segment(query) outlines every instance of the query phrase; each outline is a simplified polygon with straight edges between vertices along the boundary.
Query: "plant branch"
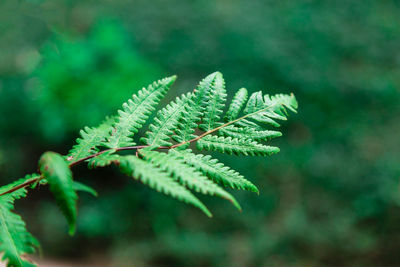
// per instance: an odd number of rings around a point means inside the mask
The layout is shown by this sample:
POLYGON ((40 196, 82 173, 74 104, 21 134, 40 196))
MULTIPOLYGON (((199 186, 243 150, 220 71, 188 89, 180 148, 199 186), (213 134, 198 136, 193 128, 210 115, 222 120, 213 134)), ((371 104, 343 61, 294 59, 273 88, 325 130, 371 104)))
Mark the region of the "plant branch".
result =
POLYGON ((0 196, 2 196, 13 192, 31 185, 39 181, 44 177, 41 176, 39 177, 30 179, 21 184, 18 185, 0 194, 0 196))
MULTIPOLYGON (((168 147, 164 146, 157 147, 157 149, 172 149, 183 145, 189 143, 195 142, 200 139, 208 135, 221 129, 237 122, 248 117, 275 107, 278 104, 275 104, 270 106, 252 113, 243 116, 239 118, 221 125, 198 136, 197 137, 168 147)), ((116 148, 111 148, 101 151, 78 160, 70 163, 68 168, 71 168, 76 165, 87 160, 98 156, 112 150, 118 151, 131 150, 137 150, 151 146, 149 145, 141 145, 139 146, 131 146, 116 148)), ((0 194, 2 196, 13 192, 31 185, 39 181, 44 177, 42 176, 30 179, 21 184, 14 187, 0 194)))

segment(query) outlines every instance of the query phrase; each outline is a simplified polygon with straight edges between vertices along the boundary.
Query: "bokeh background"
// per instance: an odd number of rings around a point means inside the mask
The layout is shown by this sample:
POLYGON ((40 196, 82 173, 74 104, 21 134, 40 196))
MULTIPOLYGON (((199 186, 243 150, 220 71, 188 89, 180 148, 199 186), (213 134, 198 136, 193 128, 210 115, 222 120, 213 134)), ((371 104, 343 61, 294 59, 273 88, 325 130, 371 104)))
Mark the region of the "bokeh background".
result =
POLYGON ((29 198, 18 202, 17 209, 27 221, 29 230, 41 240, 44 258, 75 265, 92 266, 400 266, 400 195, 399 188, 400 122, 400 2, 363 0, 330 1, 292 0, 271 1, 265 0, 170 1, 160 0, 146 1, 2 0, 0 4, 0 183, 4 184, 35 171, 40 154, 48 150, 66 153, 74 142, 80 128, 95 125, 106 115, 112 114, 133 93, 154 80, 174 74, 180 76, 166 100, 192 89, 201 78, 217 70, 223 72, 230 96, 241 86, 253 91, 294 93, 300 105, 299 113, 282 126, 284 136, 272 143, 281 147, 280 154, 266 158, 219 157, 259 186, 260 195, 244 192, 233 192, 244 208, 241 214, 226 202, 218 199, 203 198, 215 215, 211 220, 195 209, 159 194, 119 174, 112 168, 90 172, 79 166, 75 171, 75 178, 96 188, 100 194, 97 199, 82 193, 79 202, 78 233, 72 238, 67 235, 66 224, 46 189, 31 191, 29 198))

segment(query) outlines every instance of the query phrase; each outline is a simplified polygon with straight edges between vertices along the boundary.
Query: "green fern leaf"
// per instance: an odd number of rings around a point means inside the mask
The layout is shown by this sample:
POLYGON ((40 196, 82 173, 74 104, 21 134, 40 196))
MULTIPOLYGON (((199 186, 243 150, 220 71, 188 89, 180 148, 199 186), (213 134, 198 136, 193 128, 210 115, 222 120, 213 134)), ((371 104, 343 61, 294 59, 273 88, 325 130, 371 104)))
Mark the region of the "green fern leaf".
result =
POLYGON ((116 154, 113 154, 117 151, 114 149, 112 150, 110 150, 96 157, 92 158, 88 160, 88 165, 89 169, 97 168, 100 167, 104 167, 112 164, 118 162, 120 156, 116 154))
POLYGON ((88 193, 96 197, 98 196, 98 193, 92 188, 82 183, 75 181, 73 181, 73 189, 76 191, 80 191, 88 193))
POLYGON ((193 94, 189 93, 186 95, 182 95, 181 97, 177 97, 175 101, 170 103, 164 108, 158 112, 157 116, 154 120, 153 124, 151 124, 145 138, 141 138, 141 141, 145 144, 153 146, 170 146, 173 144, 169 140, 172 135, 174 134, 173 130, 177 126, 188 103, 193 104, 191 100, 193 98, 193 94))
POLYGON ((196 97, 194 101, 194 103, 196 107, 200 107, 200 111, 204 111, 205 108, 210 97, 210 94, 217 78, 217 76, 221 76, 221 72, 215 72, 207 76, 201 81, 200 82, 197 87, 194 91, 194 93, 196 97))
POLYGON ((255 130, 254 128, 246 127, 237 127, 233 125, 230 125, 230 126, 219 129, 219 133, 227 137, 229 137, 241 139, 250 139, 258 141, 267 140, 278 137, 282 136, 282 133, 278 131, 268 130, 255 130))
POLYGON ((52 152, 45 152, 42 156, 39 162, 39 167, 41 173, 48 182, 51 191, 55 197, 56 201, 67 220, 69 227, 69 234, 72 235, 74 234, 76 226, 76 220, 77 212, 76 208, 77 196, 73 186, 72 173, 68 166, 67 162, 64 160, 62 156, 56 153, 52 152))
POLYGON ((154 151, 143 151, 144 158, 149 161, 156 165, 163 170, 169 173, 180 183, 188 188, 200 193, 204 194, 215 195, 224 198, 228 200, 236 207, 240 210, 242 209, 234 197, 203 175, 193 167, 184 163, 186 162, 181 158, 172 153, 167 154, 154 151))
POLYGON ((255 130, 261 130, 265 129, 256 123, 252 121, 246 119, 242 119, 240 120, 235 122, 234 125, 235 126, 239 127, 239 128, 243 127, 244 128, 251 128, 255 130))
POLYGON ((278 113, 282 115, 286 115, 286 108, 290 110, 295 113, 297 113, 298 103, 296 99, 293 94, 288 95, 284 94, 277 94, 272 96, 266 95, 264 97, 264 101, 267 106, 270 106, 275 104, 276 103, 281 104, 276 106, 276 108, 274 108, 274 112, 278 113))
MULTIPOLYGON (((7 266, 23 267, 28 266, 35 266, 35 265, 21 257, 26 254, 32 254, 39 245, 38 241, 27 231, 25 223, 20 216, 13 212, 15 200, 26 196, 26 188, 21 188, 11 193, 1 196, 0 197, 0 250, 3 254, 1 258, 3 262, 7 262, 7 266)), ((39 175, 30 175, 13 183, 0 188, 0 193, 3 193, 16 186, 23 183, 28 180, 39 177, 39 175)))
POLYGON ((126 146, 134 146, 135 144, 132 138, 135 133, 143 126, 149 116, 161 99, 166 93, 176 78, 176 76, 170 76, 172 77, 165 78, 139 91, 137 95, 133 95, 132 99, 123 104, 123 110, 119 110, 119 115, 118 120, 115 124, 111 136, 105 145, 110 148, 116 148, 126 146))
MULTIPOLYGON (((40 174, 34 173, 35 174, 31 174, 27 175, 23 178, 17 180, 4 186, 0 187, 0 194, 4 193, 13 188, 15 188, 24 184, 25 182, 33 180, 37 180, 36 179, 41 177, 40 174)), ((13 197, 13 198, 18 199, 22 196, 25 196, 25 191, 23 190, 17 190, 9 194, 13 197)))
MULTIPOLYGON (((202 114, 205 109, 207 105, 207 102, 210 97, 210 92, 217 76, 219 72, 214 72, 203 79, 196 88, 193 93, 194 97, 192 102, 186 106, 181 117, 177 128, 175 131, 176 135, 173 136, 173 139, 178 142, 182 142, 190 140, 196 137, 193 133, 198 126, 197 123, 200 122, 202 114)), ((182 149, 187 146, 182 146, 178 149, 182 149)))
POLYGON ((259 191, 255 185, 243 177, 242 175, 226 166, 222 163, 208 155, 196 154, 192 153, 190 149, 180 151, 172 149, 169 153, 173 153, 177 156, 182 158, 186 163, 192 166, 210 178, 215 182, 234 189, 239 189, 251 191, 258 193, 259 191))
POLYGON ((286 108, 290 109, 291 111, 296 112, 297 106, 297 101, 293 95, 287 95, 281 94, 273 96, 266 95, 263 97, 261 91, 252 94, 245 108, 244 113, 251 114, 250 118, 259 122, 265 123, 279 128, 280 124, 275 120, 286 120, 287 113, 286 108))
POLYGON ((93 189, 83 184, 73 181, 70 167, 80 162, 87 162, 89 168, 103 167, 113 164, 117 165, 122 172, 158 191, 199 208, 206 214, 211 217, 210 211, 191 191, 221 197, 230 201, 240 210, 239 203, 221 186, 258 192, 257 187, 238 173, 212 157, 194 153, 186 147, 196 144, 199 150, 217 151, 230 154, 257 155, 264 156, 279 152, 279 148, 259 143, 281 135, 280 131, 265 129, 270 125, 279 127, 278 121, 287 120, 288 111, 296 112, 298 106, 294 95, 264 95, 260 92, 253 93, 249 98, 247 90, 241 87, 235 95, 222 122, 221 118, 226 100, 225 82, 221 73, 215 72, 202 80, 193 92, 179 97, 158 112, 144 137, 140 139, 145 145, 136 146, 133 137, 142 127, 175 80, 175 75, 156 82, 141 90, 123 105, 117 116, 108 119, 98 127, 94 128, 85 127, 81 132, 81 136, 66 157, 67 161, 59 154, 52 152, 45 152, 39 162, 40 174, 33 174, 8 185, 0 187, 0 253, 9 266, 27 266, 31 265, 22 255, 34 252, 38 242, 27 232, 22 218, 13 212, 14 200, 26 196, 26 188, 48 184, 60 208, 67 220, 70 234, 75 233, 77 210, 76 206, 77 198, 76 190, 98 195, 93 189), (129 150, 134 150, 135 156, 124 154, 129 150))
POLYGON ((258 143, 249 139, 240 139, 227 137, 208 135, 197 141, 197 148, 200 150, 217 151, 223 153, 234 154, 238 155, 242 154, 256 156, 254 155, 265 156, 280 152, 278 147, 266 146, 258 143))
POLYGON ((128 175, 138 180, 159 192, 161 192, 165 194, 192 205, 201 209, 207 216, 212 217, 210 211, 189 191, 183 186, 173 179, 172 179, 168 173, 158 168, 153 164, 140 159, 134 156, 125 156, 120 158, 120 167, 123 172, 128 175))
POLYGON ((248 97, 248 93, 246 88, 242 88, 238 90, 233 99, 225 116, 225 121, 231 121, 237 118, 244 105, 245 105, 248 97))
POLYGON ((220 120, 220 116, 223 112, 223 107, 224 109, 227 93, 226 95, 225 83, 223 77, 221 73, 216 73, 214 81, 209 92, 207 106, 204 112, 204 114, 200 128, 203 130, 208 131, 214 128, 220 120))
POLYGON ((67 156, 67 161, 75 162, 86 157, 99 152, 98 146, 100 146, 106 139, 109 135, 111 131, 111 126, 107 122, 102 124, 96 128, 92 128, 86 127, 80 131, 81 138, 76 139, 77 144, 72 148, 67 156))

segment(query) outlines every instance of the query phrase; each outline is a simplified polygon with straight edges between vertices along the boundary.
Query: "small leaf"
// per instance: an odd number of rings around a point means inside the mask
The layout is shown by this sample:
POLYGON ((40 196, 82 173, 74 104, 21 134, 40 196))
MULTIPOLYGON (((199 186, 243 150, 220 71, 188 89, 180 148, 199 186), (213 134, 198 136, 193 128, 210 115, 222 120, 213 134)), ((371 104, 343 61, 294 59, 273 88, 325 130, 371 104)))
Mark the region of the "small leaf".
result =
POLYGON ((154 111, 156 106, 166 93, 176 79, 176 76, 172 76, 158 81, 141 90, 130 99, 123 104, 123 109, 118 111, 119 115, 112 131, 112 134, 108 141, 105 145, 110 148, 116 148, 126 146, 134 146, 135 144, 132 137, 143 126, 150 114, 154 111))
POLYGON ((81 191, 86 192, 96 197, 98 196, 98 194, 93 188, 86 185, 82 183, 75 181, 73 181, 73 189, 76 191, 81 191))
POLYGON ((197 141, 197 148, 200 150, 217 151, 223 153, 233 154, 240 155, 265 156, 280 152, 278 147, 268 146, 258 143, 249 139, 240 139, 236 138, 226 137, 212 135, 208 135, 197 141))
POLYGON ((238 114, 239 114, 245 104, 248 97, 248 93, 246 88, 242 88, 238 90, 233 99, 225 116, 225 121, 231 121, 237 118, 238 114))
POLYGON ((227 94, 226 95, 225 82, 221 73, 217 72, 213 83, 209 92, 207 104, 202 121, 200 128, 203 130, 208 131, 214 128, 219 121, 219 120, 224 108, 227 94))
POLYGON ((67 220, 69 227, 69 234, 72 235, 74 234, 76 227, 77 207, 76 209, 77 196, 73 185, 72 174, 68 166, 68 163, 64 160, 62 156, 54 152, 45 152, 42 156, 39 162, 39 168, 41 173, 48 182, 51 191, 55 197, 56 201, 67 220))

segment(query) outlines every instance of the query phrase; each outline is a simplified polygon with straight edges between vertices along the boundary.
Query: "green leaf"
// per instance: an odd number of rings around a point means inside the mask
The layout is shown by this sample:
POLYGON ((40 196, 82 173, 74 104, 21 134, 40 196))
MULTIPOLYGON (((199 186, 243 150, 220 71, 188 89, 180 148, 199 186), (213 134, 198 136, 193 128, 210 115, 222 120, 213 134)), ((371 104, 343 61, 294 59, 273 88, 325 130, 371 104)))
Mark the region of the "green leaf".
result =
POLYGON ((208 155, 196 154, 192 153, 190 149, 180 151, 173 149, 168 153, 173 153, 178 156, 182 158, 186 163, 192 166, 203 173, 217 183, 221 184, 227 187, 251 191, 258 193, 259 192, 256 186, 252 183, 246 179, 240 174, 222 163, 208 155))
MULTIPOLYGON (((13 212, 15 200, 26 196, 26 191, 25 187, 10 193, 0 196, 0 252, 3 254, 1 258, 2 261, 7 261, 7 266, 25 267, 26 266, 36 266, 25 259, 21 258, 22 255, 34 253, 37 247, 39 247, 39 243, 27 230, 24 222, 20 216, 13 212)), ((30 175, 15 182, 0 188, 0 192, 5 192, 14 187, 34 177, 34 175, 30 175)))
POLYGON ((176 98, 175 102, 171 102, 164 108, 157 113, 157 117, 155 118, 153 123, 149 127, 149 131, 147 131, 145 138, 141 138, 141 141, 145 144, 155 146, 171 146, 172 144, 169 140, 172 135, 174 134, 173 130, 177 126, 188 103, 193 104, 191 100, 194 96, 190 93, 186 94, 176 98))
POLYGON ((64 160, 62 156, 54 152, 45 152, 42 156, 39 162, 39 167, 41 173, 48 182, 51 191, 55 197, 56 201, 67 220, 69 227, 69 234, 72 235, 74 234, 76 228, 76 224, 77 208, 76 209, 77 195, 73 186, 72 174, 68 166, 68 163, 64 160))
POLYGON ((119 116, 113 130, 108 142, 104 144, 110 148, 115 148, 127 146, 134 146, 135 144, 132 138, 135 133, 143 126, 150 114, 154 111, 156 106, 166 93, 175 80, 177 76, 172 76, 158 81, 139 91, 137 95, 133 95, 132 99, 129 100, 123 104, 123 109, 118 111, 119 116))
POLYGON ((249 139, 259 141, 263 140, 267 140, 278 137, 282 136, 282 133, 278 131, 266 130, 255 130, 254 128, 246 127, 237 127, 233 125, 230 125, 230 126, 222 128, 218 131, 218 133, 228 137, 236 138, 241 139, 249 139))
POLYGON ((231 121, 237 118, 238 114, 239 114, 243 107, 246 103, 248 97, 248 93, 246 88, 242 88, 238 90, 233 99, 225 116, 225 121, 231 121))
POLYGON ((117 151, 114 149, 112 149, 88 160, 88 165, 89 169, 91 169, 99 167, 104 167, 112 164, 113 163, 117 163, 119 159, 120 156, 116 154, 113 154, 117 151))
POLYGON ((223 109, 225 105, 226 97, 227 96, 225 86, 225 82, 221 73, 217 72, 215 76, 214 82, 212 84, 210 92, 209 90, 207 105, 205 109, 204 114, 200 128, 203 130, 208 131, 214 128, 220 119, 220 115, 223 113, 223 109))
POLYGON ((170 177, 169 173, 166 172, 158 168, 153 163, 147 162, 134 156, 125 156, 120 158, 120 167, 122 172, 145 184, 159 192, 166 194, 186 203, 191 204, 200 209, 204 212, 207 216, 212 217, 210 211, 188 190, 186 188, 170 177))
POLYGON ((286 108, 296 113, 297 106, 297 102, 293 94, 290 95, 280 94, 272 96, 266 95, 263 97, 261 91, 252 94, 245 108, 244 112, 250 115, 249 118, 255 120, 259 122, 268 124, 279 128, 280 124, 275 120, 287 120, 287 113, 286 108))
POLYGON ((86 157, 96 153, 100 150, 97 147, 101 145, 106 139, 110 134, 112 128, 110 126, 107 121, 98 127, 94 128, 85 127, 84 130, 80 131, 81 138, 76 139, 77 144, 72 148, 67 156, 67 161, 75 162, 86 157))
MULTIPOLYGON (((182 115, 179 122, 177 129, 175 129, 175 134, 172 138, 179 143, 190 140, 196 137, 194 134, 195 130, 198 126, 198 122, 201 122, 201 117, 207 105, 211 95, 210 93, 218 72, 214 72, 202 80, 194 91, 193 103, 186 105, 182 115)), ((185 146, 181 146, 180 149, 181 149, 185 146)))
POLYGON ((197 192, 204 194, 215 195, 224 198, 228 200, 236 207, 241 210, 240 206, 233 196, 231 195, 201 173, 191 166, 186 164, 185 163, 184 159, 180 157, 173 153, 166 154, 154 151, 144 151, 143 154, 145 159, 156 165, 163 170, 171 174, 178 182, 187 187, 197 192))
POLYGON ((86 185, 82 183, 75 181, 73 181, 73 189, 76 191, 81 191, 86 192, 96 197, 98 196, 98 194, 93 188, 86 185))
POLYGON ((237 155, 244 154, 242 155, 263 156, 269 155, 280 152, 278 147, 267 146, 256 142, 249 139, 241 139, 211 135, 208 135, 197 141, 197 148, 200 150, 217 151, 222 153, 235 154, 237 155))

